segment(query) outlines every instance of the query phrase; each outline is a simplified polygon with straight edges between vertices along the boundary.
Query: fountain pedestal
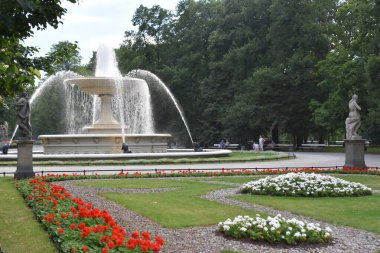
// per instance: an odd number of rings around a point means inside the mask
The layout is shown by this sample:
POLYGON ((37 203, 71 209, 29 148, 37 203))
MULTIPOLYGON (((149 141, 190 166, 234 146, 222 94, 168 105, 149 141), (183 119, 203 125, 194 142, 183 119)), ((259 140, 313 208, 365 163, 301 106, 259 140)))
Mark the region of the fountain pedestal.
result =
POLYGON ((22 139, 17 141, 16 140, 18 152, 17 153, 17 169, 14 175, 15 180, 16 179, 22 179, 34 176, 35 174, 33 170, 33 160, 32 153, 34 140, 26 139, 22 139))

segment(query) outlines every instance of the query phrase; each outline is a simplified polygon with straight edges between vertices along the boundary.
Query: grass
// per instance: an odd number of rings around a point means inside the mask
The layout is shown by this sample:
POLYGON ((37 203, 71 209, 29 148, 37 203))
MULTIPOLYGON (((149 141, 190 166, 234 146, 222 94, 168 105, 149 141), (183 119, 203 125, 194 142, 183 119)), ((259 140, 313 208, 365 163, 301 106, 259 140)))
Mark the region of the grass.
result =
POLYGON ((258 180, 258 179, 266 177, 267 176, 225 176, 221 177, 205 178, 197 178, 193 180, 198 181, 213 181, 218 182, 235 183, 241 183, 241 184, 250 182, 251 181, 258 180))
MULTIPOLYGON (((227 187, 223 185, 203 183, 201 182, 180 180, 176 182, 172 180, 167 181, 168 186, 181 184, 182 188, 177 189, 167 192, 140 194, 103 193, 101 195, 125 207, 145 216, 163 226, 169 228, 178 228, 216 224, 217 223, 228 218, 232 218, 238 215, 255 215, 255 212, 237 207, 229 206, 219 203, 199 198, 207 192, 227 187)), ((156 185, 162 186, 162 180, 153 179, 149 181, 152 187, 156 185)), ((138 183, 132 183, 137 186, 138 183)), ((138 179, 129 181, 137 181, 138 179)))
POLYGON ((0 178, 0 207, 0 241, 1 247, 4 252, 16 253, 21 252, 35 253, 50 252, 48 253, 58 252, 40 223, 34 218, 32 210, 26 206, 20 194, 16 189, 13 183, 13 178, 3 177, 5 178, 0 178))
POLYGON ((177 180, 143 179, 104 179, 100 180, 96 180, 85 182, 81 182, 75 183, 79 186, 91 187, 110 188, 136 188, 140 189, 145 188, 154 188, 177 187, 182 187, 183 185, 182 181, 177 180))
MULTIPOLYGON (((223 157, 214 157, 192 158, 172 158, 150 159, 131 159, 109 160, 88 160, 74 161, 76 160, 56 161, 52 160, 46 161, 33 161, 33 165, 44 166, 48 166, 55 165, 66 166, 75 165, 79 166, 102 165, 137 165, 172 164, 183 164, 206 163, 216 163, 239 162, 254 161, 271 160, 286 159, 293 158, 292 156, 288 157, 288 153, 268 151, 264 152, 240 151, 233 151, 229 156, 223 157)), ((0 161, 0 166, 12 166, 16 165, 17 161, 0 161)))
MULTIPOLYGON (((330 198, 313 198, 291 197, 282 197, 268 196, 250 195, 236 196, 234 198, 244 202, 253 203, 271 207, 280 210, 286 210, 294 213, 303 215, 326 221, 335 224, 344 225, 369 231, 380 234, 380 194, 375 192, 372 196, 358 197, 330 198)), ((337 177, 350 181, 360 182, 378 190, 380 182, 380 177, 376 176, 362 175, 340 175, 337 177)))

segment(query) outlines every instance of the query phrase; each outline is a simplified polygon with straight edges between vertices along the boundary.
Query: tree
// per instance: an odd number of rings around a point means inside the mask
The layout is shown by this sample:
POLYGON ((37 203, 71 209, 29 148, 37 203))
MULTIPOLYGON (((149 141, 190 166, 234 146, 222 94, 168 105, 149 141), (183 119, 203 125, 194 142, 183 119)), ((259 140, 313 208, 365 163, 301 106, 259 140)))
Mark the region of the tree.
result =
POLYGON ((151 47, 154 53, 152 61, 155 62, 156 66, 160 64, 161 60, 161 45, 165 38, 166 34, 170 32, 170 27, 172 15, 168 10, 162 8, 158 5, 153 5, 152 8, 148 8, 142 5, 140 5, 133 16, 132 21, 134 26, 138 26, 138 30, 137 35, 143 40, 145 47, 151 47))
POLYGON ((339 138, 343 138, 344 133, 343 125, 338 122, 344 122, 348 112, 347 103, 354 93, 359 95, 360 102, 362 109, 362 118, 363 122, 361 130, 365 138, 369 138, 376 142, 380 142, 379 112, 380 104, 378 97, 380 93, 380 82, 378 76, 380 66, 379 62, 380 52, 380 5, 379 1, 373 0, 351 0, 342 2, 339 7, 336 16, 335 24, 333 28, 334 34, 330 38, 330 42, 332 49, 326 59, 319 63, 319 71, 323 77, 320 85, 325 91, 327 95, 316 104, 316 108, 314 113, 317 124, 322 125, 328 122, 327 126, 332 134, 336 133, 340 133, 339 138))
MULTIPOLYGON (((19 92, 24 90, 30 86, 34 86, 34 77, 39 77, 40 74, 38 70, 44 68, 43 61, 38 60, 34 60, 30 57, 38 50, 34 47, 26 47, 22 45, 22 41, 26 38, 33 35, 33 29, 42 30, 49 25, 55 28, 61 23, 60 18, 66 13, 66 9, 61 6, 61 0, 5 0, 1 1, 0 16, 0 107, 4 102, 4 97, 13 96, 19 92)), ((72 3, 80 2, 77 0, 65 0, 72 3)))
POLYGON ((80 65, 81 57, 79 52, 79 48, 76 41, 72 43, 68 41, 61 41, 52 46, 50 51, 44 58, 45 61, 49 61, 50 63, 48 71, 47 70, 48 74, 52 74, 61 71, 76 71, 80 65))

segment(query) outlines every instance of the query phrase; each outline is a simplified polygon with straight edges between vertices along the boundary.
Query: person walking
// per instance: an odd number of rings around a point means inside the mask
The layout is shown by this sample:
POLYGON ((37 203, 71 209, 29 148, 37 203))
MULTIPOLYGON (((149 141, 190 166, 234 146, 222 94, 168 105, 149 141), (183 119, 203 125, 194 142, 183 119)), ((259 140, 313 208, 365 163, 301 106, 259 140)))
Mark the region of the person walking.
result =
POLYGON ((224 149, 225 148, 225 144, 224 139, 221 139, 219 146, 220 149, 224 149))

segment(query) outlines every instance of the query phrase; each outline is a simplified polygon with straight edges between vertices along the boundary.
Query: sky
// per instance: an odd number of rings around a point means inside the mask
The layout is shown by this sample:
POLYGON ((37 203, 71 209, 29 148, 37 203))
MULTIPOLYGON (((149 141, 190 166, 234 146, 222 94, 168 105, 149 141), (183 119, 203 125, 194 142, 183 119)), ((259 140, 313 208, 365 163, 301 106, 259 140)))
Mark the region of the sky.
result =
POLYGON ((25 40, 25 45, 38 47, 40 51, 38 55, 42 56, 49 52, 53 44, 57 44, 60 41, 67 41, 72 42, 77 41, 80 49, 80 53, 82 57, 82 63, 87 63, 92 55, 92 51, 97 51, 98 46, 103 43, 116 48, 123 42, 124 32, 128 30, 136 30, 131 20, 135 11, 141 4, 149 8, 155 5, 160 5, 162 8, 174 11, 179 0, 80 0, 78 5, 62 0, 63 7, 67 8, 67 12, 62 19, 63 23, 56 29, 49 27, 42 31, 34 30, 34 36, 25 40))

